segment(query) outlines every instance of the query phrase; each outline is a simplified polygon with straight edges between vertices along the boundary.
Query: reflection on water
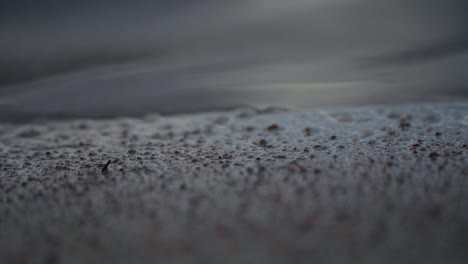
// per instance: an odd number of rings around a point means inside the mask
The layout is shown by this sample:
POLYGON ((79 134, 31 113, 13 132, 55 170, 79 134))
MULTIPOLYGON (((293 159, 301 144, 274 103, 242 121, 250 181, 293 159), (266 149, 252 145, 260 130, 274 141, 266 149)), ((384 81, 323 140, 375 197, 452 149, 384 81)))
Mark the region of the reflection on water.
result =
POLYGON ((189 3, 185 1, 140 1, 131 4, 126 1, 59 1, 47 0, 32 4, 22 0, 6 5, 0 12, 0 38, 0 107, 2 119, 11 117, 13 113, 25 115, 107 115, 136 114, 153 111, 170 113, 225 108, 241 104, 267 104, 309 107, 331 105, 396 102, 451 97, 464 98, 468 95, 466 69, 468 65, 467 3, 463 1, 410 0, 376 1, 367 0, 291 1, 267 0, 217 1, 206 0, 189 3))

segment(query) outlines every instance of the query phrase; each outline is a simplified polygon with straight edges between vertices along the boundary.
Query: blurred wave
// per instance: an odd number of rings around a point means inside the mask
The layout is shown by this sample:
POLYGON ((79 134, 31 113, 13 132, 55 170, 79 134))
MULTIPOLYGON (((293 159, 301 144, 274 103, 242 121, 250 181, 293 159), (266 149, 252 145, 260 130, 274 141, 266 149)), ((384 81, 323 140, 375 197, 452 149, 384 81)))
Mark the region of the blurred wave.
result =
POLYGON ((167 113, 225 108, 240 104, 271 104, 309 107, 323 105, 393 102, 439 98, 466 98, 468 94, 466 70, 468 63, 468 3, 463 0, 388 0, 384 1, 358 0, 289 0, 245 0, 235 1, 219 0, 183 1, 179 0, 135 1, 86 0, 82 1, 53 0, 37 1, 18 0, 3 2, 0 11, 0 107, 4 116, 24 115, 29 116, 44 115, 96 116, 109 115, 136 114, 154 111, 167 113))

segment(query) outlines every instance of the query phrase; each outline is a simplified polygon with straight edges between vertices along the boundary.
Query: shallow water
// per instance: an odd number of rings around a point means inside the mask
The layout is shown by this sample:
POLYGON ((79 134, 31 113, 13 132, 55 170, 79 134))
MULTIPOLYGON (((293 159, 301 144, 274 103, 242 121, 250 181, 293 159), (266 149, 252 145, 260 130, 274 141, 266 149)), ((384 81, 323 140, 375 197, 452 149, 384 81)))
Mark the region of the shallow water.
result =
POLYGON ((207 0, 190 3, 186 1, 139 1, 130 4, 125 1, 49 1, 31 4, 23 1, 7 4, 0 11, 0 113, 3 120, 24 117, 131 115, 150 112, 175 113, 227 108, 241 104, 263 104, 308 107, 437 100, 451 98, 466 98, 468 94, 466 68, 468 64, 467 14, 468 6, 463 0, 443 1, 430 0, 392 1, 345 0, 317 1, 294 0, 285 2, 278 0, 213 1, 207 0))

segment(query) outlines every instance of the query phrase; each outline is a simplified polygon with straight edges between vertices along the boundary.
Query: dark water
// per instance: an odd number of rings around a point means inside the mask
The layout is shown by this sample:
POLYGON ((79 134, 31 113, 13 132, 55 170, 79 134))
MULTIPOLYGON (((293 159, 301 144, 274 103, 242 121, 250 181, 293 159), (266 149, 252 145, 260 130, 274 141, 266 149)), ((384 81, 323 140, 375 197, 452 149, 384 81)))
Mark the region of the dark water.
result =
POLYGON ((227 108, 241 104, 289 105, 306 107, 467 98, 468 34, 468 2, 463 0, 387 0, 383 1, 361 0, 243 0, 235 1, 219 0, 181 1, 177 0, 137 1, 83 0, 79 1, 53 0, 35 1, 1 1, 0 17, 0 118, 51 116, 90 116, 139 114, 151 111, 170 113, 227 108))

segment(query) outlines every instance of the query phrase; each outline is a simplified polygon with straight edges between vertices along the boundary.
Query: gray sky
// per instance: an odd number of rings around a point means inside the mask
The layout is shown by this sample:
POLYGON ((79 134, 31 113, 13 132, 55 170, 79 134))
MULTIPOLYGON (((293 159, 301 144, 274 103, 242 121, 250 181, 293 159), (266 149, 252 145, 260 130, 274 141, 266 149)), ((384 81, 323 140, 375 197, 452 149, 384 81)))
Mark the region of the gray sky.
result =
POLYGON ((74 113, 99 111, 131 113, 151 110, 168 112, 220 107, 244 103, 287 104, 302 106, 402 101, 424 99, 430 96, 444 97, 467 96, 468 36, 468 2, 464 0, 251 0, 203 0, 197 1, 163 0, 130 1, 92 0, 70 1, 47 0, 39 1, 14 0, 0 2, 0 103, 12 110, 21 106, 22 111, 33 111, 74 113))

